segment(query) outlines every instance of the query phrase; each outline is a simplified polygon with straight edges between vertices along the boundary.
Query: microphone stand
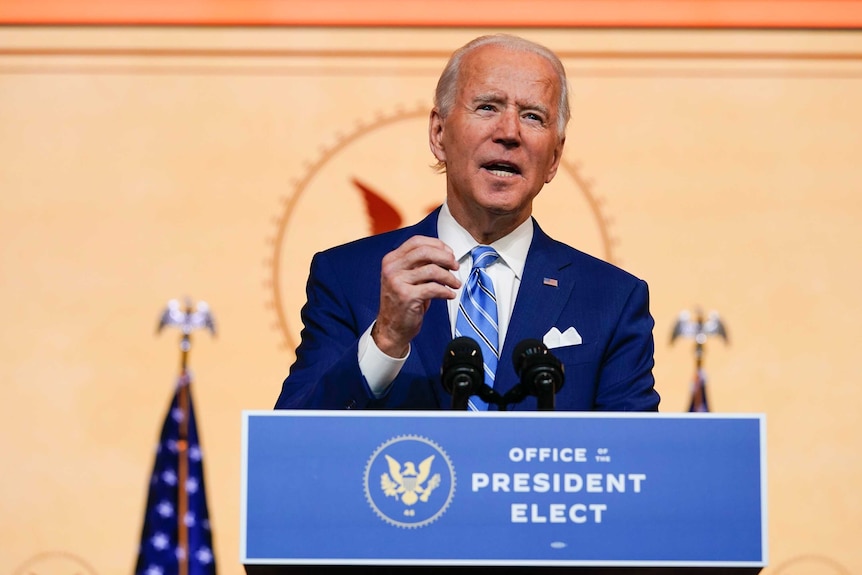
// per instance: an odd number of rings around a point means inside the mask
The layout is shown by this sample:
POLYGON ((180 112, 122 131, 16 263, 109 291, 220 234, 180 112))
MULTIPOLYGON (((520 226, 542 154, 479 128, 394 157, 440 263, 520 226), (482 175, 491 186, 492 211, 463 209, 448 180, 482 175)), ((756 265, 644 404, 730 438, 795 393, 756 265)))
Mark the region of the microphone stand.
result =
POLYGON ((509 405, 521 403, 529 394, 525 387, 521 384, 517 384, 503 395, 500 402, 498 403, 500 411, 506 411, 508 406, 509 405))
POLYGON ((464 373, 459 373, 453 378, 452 387, 452 400, 451 409, 464 411, 468 409, 468 401, 472 394, 473 384, 473 379, 471 375, 464 373))
POLYGON ((555 411, 555 405, 556 387, 553 375, 547 372, 544 372, 537 376, 535 383, 535 390, 537 398, 537 409, 540 411, 555 411))
POLYGON ((496 391, 483 382, 478 387, 475 394, 477 396, 488 405, 495 404, 497 405, 500 411, 504 411, 505 407, 504 398, 496 391))

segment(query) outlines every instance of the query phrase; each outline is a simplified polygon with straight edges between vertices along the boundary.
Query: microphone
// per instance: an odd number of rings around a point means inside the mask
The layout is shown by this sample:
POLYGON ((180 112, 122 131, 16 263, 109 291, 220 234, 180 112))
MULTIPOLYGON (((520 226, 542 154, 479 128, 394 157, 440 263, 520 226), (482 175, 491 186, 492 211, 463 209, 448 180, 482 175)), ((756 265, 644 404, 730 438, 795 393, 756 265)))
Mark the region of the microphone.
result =
POLYGON ((513 354, 513 362, 515 371, 519 376, 526 394, 537 396, 539 410, 555 410, 555 395, 564 384, 564 372, 562 363, 554 356, 542 342, 534 339, 528 339, 520 342, 515 348, 513 354))
POLYGON ((452 395, 452 410, 467 410, 468 401, 471 396, 477 394, 484 383, 484 364, 481 350, 476 342, 468 337, 458 337, 449 342, 445 351, 441 371, 442 384, 445 390, 452 395))

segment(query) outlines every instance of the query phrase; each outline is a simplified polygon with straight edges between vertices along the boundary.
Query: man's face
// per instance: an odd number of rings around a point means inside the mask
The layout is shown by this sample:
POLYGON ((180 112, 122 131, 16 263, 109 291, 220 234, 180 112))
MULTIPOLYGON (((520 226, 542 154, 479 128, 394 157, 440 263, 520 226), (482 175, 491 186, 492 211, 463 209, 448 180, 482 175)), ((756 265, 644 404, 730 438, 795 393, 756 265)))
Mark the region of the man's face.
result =
POLYGON ((447 200, 454 216, 464 225, 464 221, 493 221, 496 216, 509 216, 509 222, 521 223, 531 214, 533 197, 555 176, 564 142, 556 128, 560 88, 557 75, 549 62, 537 54, 488 45, 474 50, 464 58, 454 105, 446 118, 442 118, 436 108, 431 114, 430 141, 433 154, 447 165, 447 200))

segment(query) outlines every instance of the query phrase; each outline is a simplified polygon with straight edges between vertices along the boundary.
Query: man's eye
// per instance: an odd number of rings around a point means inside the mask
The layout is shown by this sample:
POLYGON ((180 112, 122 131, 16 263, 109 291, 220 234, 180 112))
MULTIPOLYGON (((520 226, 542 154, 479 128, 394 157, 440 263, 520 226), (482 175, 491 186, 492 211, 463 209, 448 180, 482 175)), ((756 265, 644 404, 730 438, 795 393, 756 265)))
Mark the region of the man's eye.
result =
POLYGON ((482 104, 484 105, 480 105, 478 109, 481 110, 488 111, 492 111, 495 109, 493 105, 489 104, 482 104))
POLYGON ((538 114, 532 113, 527 113, 523 116, 528 120, 535 121, 540 123, 544 123, 544 119, 540 116, 538 114))

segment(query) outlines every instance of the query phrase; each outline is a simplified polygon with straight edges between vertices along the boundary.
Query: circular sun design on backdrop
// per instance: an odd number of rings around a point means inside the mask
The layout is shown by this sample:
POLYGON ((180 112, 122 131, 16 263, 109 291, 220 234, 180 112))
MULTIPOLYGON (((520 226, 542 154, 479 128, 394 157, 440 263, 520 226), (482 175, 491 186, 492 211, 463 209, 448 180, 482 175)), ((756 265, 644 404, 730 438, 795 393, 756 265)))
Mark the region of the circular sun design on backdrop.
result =
MULTIPOLYGON (((422 104, 410 109, 398 109, 389 114, 379 114, 369 122, 358 122, 350 133, 336 135, 335 144, 324 148, 316 160, 305 164, 304 175, 290 182, 293 193, 282 200, 281 212, 275 221, 275 233, 269 240, 272 255, 266 262, 270 295, 268 306, 277 316, 274 326, 282 335, 285 349, 292 350, 298 342, 300 329, 299 310, 305 302, 305 285, 312 256, 317 252, 342 243, 416 223, 443 202, 445 194, 445 176, 432 170, 433 157, 428 148, 428 105, 422 104)), ((550 236, 611 263, 616 263, 614 251, 617 243, 610 233, 610 219, 604 214, 604 204, 592 191, 593 183, 582 176, 580 166, 563 158, 554 181, 544 187, 534 206, 534 216, 550 236)))

